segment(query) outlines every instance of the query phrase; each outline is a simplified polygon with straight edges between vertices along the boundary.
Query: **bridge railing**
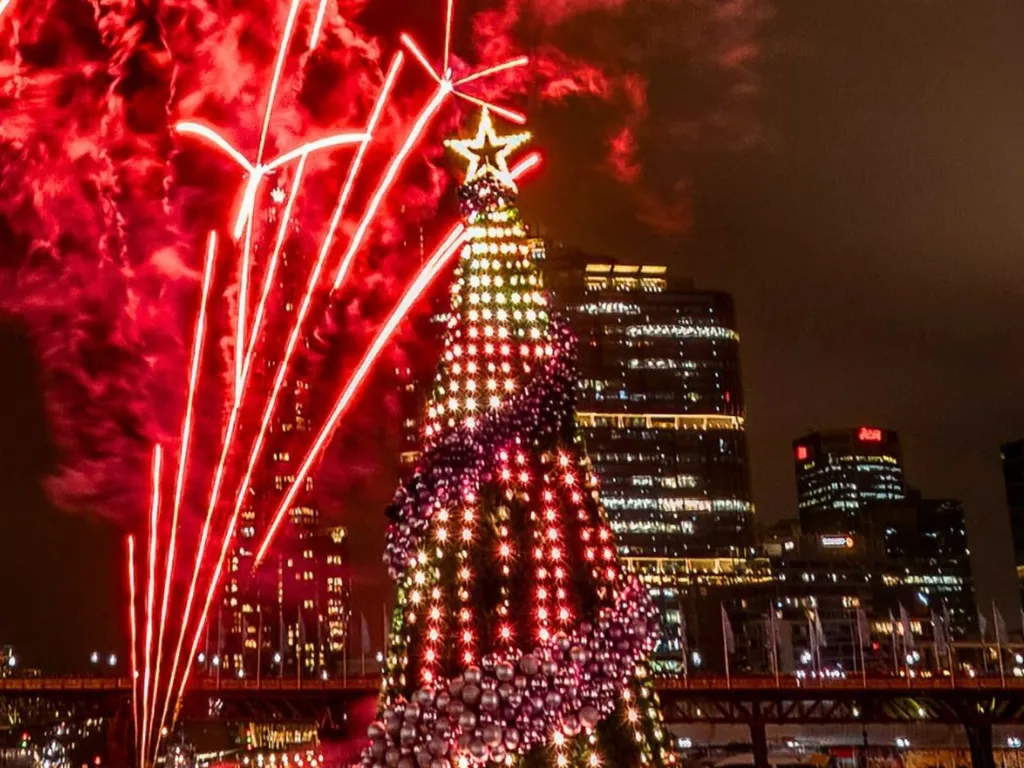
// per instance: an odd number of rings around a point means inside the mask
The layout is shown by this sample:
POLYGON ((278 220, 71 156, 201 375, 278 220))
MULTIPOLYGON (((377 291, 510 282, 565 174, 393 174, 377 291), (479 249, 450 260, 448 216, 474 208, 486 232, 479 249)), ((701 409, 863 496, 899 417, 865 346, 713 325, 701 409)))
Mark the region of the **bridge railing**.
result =
POLYGON ((952 679, 947 677, 935 678, 916 677, 911 679, 896 677, 852 677, 815 680, 782 676, 777 680, 772 675, 759 676, 734 676, 730 678, 706 676, 692 677, 686 680, 675 677, 654 677, 655 687, 661 690, 685 691, 744 689, 767 690, 771 689, 804 690, 824 689, 837 690, 864 690, 897 691, 901 689, 924 690, 966 689, 970 690, 987 689, 997 690, 1007 688, 1024 689, 1024 678, 972 677, 965 676, 952 679))
MULTIPOLYGON (((1004 681, 997 677, 917 678, 878 677, 811 680, 783 676, 776 680, 772 675, 759 676, 733 676, 729 678, 713 676, 696 676, 685 680, 674 677, 654 677, 654 684, 659 690, 678 692, 684 691, 765 690, 773 689, 802 690, 870 691, 929 690, 951 689, 974 690, 1024 689, 1024 678, 1007 677, 1004 681)), ((233 692, 290 691, 371 691, 379 689, 380 679, 375 674, 326 679, 317 678, 299 679, 292 677, 235 678, 229 676, 196 678, 192 685, 192 690, 233 692)), ((74 692, 131 691, 130 677, 68 677, 0 678, 0 693, 18 694, 74 692)))

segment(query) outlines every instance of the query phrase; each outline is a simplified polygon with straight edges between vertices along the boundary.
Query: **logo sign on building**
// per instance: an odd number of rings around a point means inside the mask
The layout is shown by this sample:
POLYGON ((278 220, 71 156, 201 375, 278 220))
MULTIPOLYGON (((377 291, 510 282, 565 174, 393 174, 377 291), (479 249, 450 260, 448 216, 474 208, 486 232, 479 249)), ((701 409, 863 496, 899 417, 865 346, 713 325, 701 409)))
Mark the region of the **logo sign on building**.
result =
POLYGON ((868 427, 861 427, 858 432, 858 440, 865 442, 881 442, 883 438, 883 433, 881 429, 868 427))
POLYGON ((820 545, 824 548, 837 549, 850 549, 854 547, 854 541, 851 536, 833 535, 824 535, 819 538, 820 545))

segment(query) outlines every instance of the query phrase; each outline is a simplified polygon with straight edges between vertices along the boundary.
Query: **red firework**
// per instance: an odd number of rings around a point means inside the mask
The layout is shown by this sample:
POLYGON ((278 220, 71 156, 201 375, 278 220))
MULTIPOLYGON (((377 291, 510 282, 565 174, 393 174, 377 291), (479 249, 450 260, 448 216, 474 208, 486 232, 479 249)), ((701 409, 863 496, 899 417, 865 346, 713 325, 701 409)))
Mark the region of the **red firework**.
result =
MULTIPOLYGON (((522 115, 459 90, 460 86, 527 64, 523 56, 455 78, 450 65, 452 2, 447 2, 444 53, 440 72, 434 69, 413 39, 403 34, 402 42, 437 84, 418 112, 409 130, 380 173, 330 280, 324 279, 338 232, 363 164, 402 69, 404 55, 395 53, 362 132, 345 131, 306 141, 268 161, 264 161, 275 103, 279 94, 303 0, 292 0, 274 62, 255 155, 251 160, 216 129, 200 121, 180 121, 174 128, 179 136, 197 138, 230 158, 245 175, 230 228, 235 242, 219 251, 237 255, 237 308, 234 318, 230 394, 226 397, 227 417, 197 540, 188 543, 179 530, 188 488, 195 473, 190 458, 205 348, 213 318, 210 301, 217 274, 218 241, 213 231, 208 238, 198 313, 195 320, 168 524, 161 521, 162 449, 154 446, 141 638, 137 630, 134 538, 129 538, 129 609, 136 746, 140 766, 156 763, 162 738, 175 723, 212 605, 220 589, 226 559, 233 546, 239 518, 301 340, 311 332, 308 323, 312 304, 330 302, 348 275, 402 170, 445 103, 453 96, 522 122, 522 115), (284 346, 273 350, 265 332, 269 305, 280 286, 278 275, 282 252, 311 155, 351 144, 356 149, 295 312, 291 316, 284 346), (286 166, 292 167, 292 182, 272 240, 255 307, 250 308, 255 222, 260 209, 263 181, 286 166), (180 615, 172 615, 172 591, 183 545, 194 545, 194 559, 180 615), (244 457, 239 480, 232 490, 233 506, 223 525, 217 525, 217 512, 229 481, 229 469, 244 457), (277 370, 268 393, 250 387, 257 357, 262 365, 274 360, 277 370), (260 413, 257 429, 242 439, 243 414, 254 408, 260 413), (165 656, 167 626, 177 627, 173 653, 165 656), (161 559, 159 533, 162 527, 170 533, 161 559), (194 616, 201 584, 208 571, 198 616, 194 616)), ((253 563, 258 567, 270 550, 285 514, 400 324, 434 279, 447 267, 464 242, 464 227, 459 223, 449 231, 407 287, 340 390, 338 398, 307 448, 298 473, 276 508, 253 563)), ((319 1, 309 36, 310 50, 320 43, 327 2, 319 1)), ((540 159, 532 154, 513 171, 517 176, 536 166, 540 159)))

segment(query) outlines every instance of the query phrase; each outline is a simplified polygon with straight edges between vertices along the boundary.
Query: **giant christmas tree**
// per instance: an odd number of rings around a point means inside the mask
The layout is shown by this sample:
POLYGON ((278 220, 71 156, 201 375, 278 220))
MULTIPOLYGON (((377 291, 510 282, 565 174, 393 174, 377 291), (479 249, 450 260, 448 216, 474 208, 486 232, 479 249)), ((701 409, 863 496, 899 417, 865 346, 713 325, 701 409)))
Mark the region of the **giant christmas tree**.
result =
POLYGON ((485 110, 475 137, 447 143, 470 164, 459 194, 468 234, 451 289, 451 315, 424 425, 425 450, 415 474, 399 488, 391 509, 386 558, 398 586, 378 719, 370 728, 371 742, 363 757, 364 766, 443 768, 491 763, 525 766, 666 766, 676 761, 667 748, 657 700, 644 664, 657 639, 658 625, 644 589, 622 566, 574 423, 575 343, 567 328, 549 314, 549 303, 514 199, 516 190, 505 160, 529 135, 497 136, 485 110))

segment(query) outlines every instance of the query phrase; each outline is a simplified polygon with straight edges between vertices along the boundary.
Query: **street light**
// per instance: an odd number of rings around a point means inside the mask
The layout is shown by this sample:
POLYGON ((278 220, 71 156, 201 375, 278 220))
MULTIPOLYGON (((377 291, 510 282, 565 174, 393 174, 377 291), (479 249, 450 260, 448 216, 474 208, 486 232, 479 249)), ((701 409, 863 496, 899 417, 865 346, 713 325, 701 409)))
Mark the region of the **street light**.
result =
POLYGON ((90 662, 93 664, 98 664, 100 659, 100 655, 98 651, 93 651, 90 656, 90 662))
POLYGON ((107 660, 108 666, 112 667, 116 666, 117 662, 117 655, 113 653, 109 655, 107 660))

